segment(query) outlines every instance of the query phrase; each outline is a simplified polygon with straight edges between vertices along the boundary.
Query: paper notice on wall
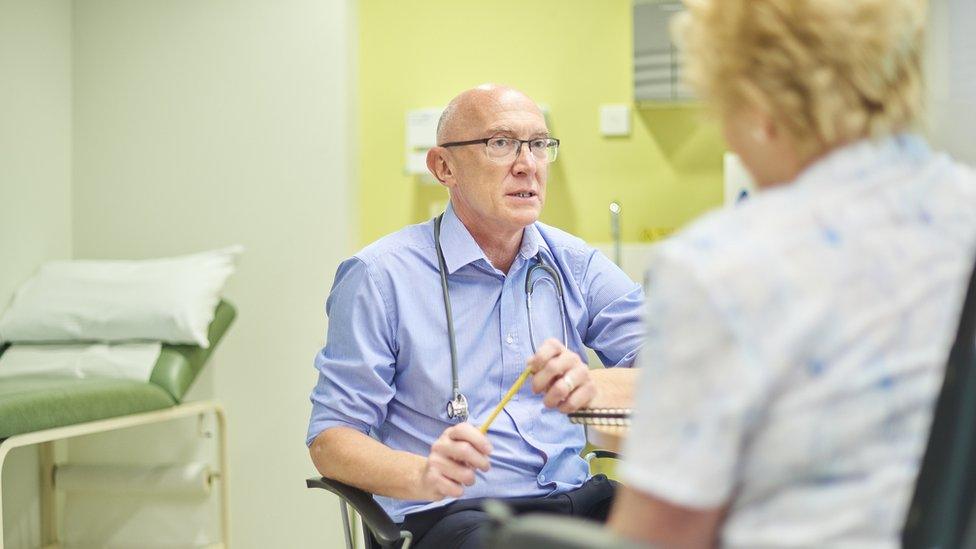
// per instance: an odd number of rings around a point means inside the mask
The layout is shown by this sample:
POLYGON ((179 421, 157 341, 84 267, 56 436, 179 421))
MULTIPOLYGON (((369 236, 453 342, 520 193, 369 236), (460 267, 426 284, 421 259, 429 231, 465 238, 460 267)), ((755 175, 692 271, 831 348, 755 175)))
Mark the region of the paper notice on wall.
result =
POLYGON ((427 108, 408 111, 406 117, 406 145, 408 149, 428 149, 437 145, 436 140, 437 125, 443 109, 439 108, 427 108))
POLYGON ((427 151, 437 145, 437 125, 443 109, 439 108, 427 108, 408 111, 406 115, 405 156, 404 172, 408 175, 421 176, 421 180, 428 182, 433 180, 428 171, 426 164, 427 151))
POLYGON ((428 171, 426 163, 427 149, 417 151, 409 151, 406 156, 406 170, 408 174, 416 175, 420 175, 428 173, 428 171))

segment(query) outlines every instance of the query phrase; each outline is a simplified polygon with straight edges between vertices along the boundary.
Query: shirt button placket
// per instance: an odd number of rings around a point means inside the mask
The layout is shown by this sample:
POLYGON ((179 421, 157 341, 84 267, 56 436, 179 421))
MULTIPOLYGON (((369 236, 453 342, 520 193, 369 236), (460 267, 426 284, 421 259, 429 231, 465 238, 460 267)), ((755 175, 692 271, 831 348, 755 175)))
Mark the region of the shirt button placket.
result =
MULTIPOLYGON (((503 392, 507 390, 520 374, 524 365, 519 364, 520 360, 520 355, 518 347, 519 338, 518 338, 516 317, 518 309, 515 301, 518 295, 516 279, 510 276, 505 279, 503 290, 503 305, 501 309, 501 325, 504 331, 503 359, 505 366, 505 371, 503 392)), ((520 399, 517 393, 512 399, 516 401, 520 399)))

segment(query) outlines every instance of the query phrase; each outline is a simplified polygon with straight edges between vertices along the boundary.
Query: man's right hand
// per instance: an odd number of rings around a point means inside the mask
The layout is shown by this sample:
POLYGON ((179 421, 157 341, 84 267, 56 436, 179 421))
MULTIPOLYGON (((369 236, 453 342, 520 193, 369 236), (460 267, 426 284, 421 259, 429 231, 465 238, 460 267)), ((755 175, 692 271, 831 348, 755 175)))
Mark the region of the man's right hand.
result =
POLYGON ((492 448, 488 438, 470 423, 465 422, 446 429, 434 443, 421 471, 419 492, 424 495, 423 500, 435 501, 448 497, 460 497, 464 491, 464 487, 473 485, 476 478, 475 470, 487 471, 491 468, 489 458, 492 448))

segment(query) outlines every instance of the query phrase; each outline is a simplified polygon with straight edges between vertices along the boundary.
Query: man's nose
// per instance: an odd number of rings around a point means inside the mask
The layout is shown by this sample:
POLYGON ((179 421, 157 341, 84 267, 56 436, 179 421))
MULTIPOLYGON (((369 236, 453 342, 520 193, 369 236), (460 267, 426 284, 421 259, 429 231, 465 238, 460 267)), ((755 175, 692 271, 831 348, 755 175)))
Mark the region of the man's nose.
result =
POLYGON ((519 147, 516 152, 516 158, 512 170, 517 175, 531 175, 537 170, 537 160, 529 147, 529 143, 519 143, 519 147))

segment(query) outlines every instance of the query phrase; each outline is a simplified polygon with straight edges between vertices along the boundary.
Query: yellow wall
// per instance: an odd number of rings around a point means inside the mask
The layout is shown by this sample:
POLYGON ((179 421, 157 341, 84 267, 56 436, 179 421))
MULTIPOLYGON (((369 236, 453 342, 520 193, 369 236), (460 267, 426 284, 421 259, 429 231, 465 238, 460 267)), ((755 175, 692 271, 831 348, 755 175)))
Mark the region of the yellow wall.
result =
POLYGON ((497 0, 490 2, 447 0, 367 0, 360 3, 358 169, 360 201, 360 240, 364 244, 405 225, 429 218, 431 207, 447 200, 444 188, 404 174, 405 112, 412 109, 443 106, 460 90, 488 81, 513 85, 549 108, 550 130, 562 141, 560 157, 551 169, 548 203, 542 219, 591 241, 609 241, 608 203, 614 199, 623 203, 623 236, 625 241, 647 241, 664 229, 671 229, 722 201, 721 158, 723 147, 717 130, 696 107, 675 107, 634 110, 630 137, 605 138, 599 134, 599 105, 633 102, 631 64, 631 0, 497 0))

